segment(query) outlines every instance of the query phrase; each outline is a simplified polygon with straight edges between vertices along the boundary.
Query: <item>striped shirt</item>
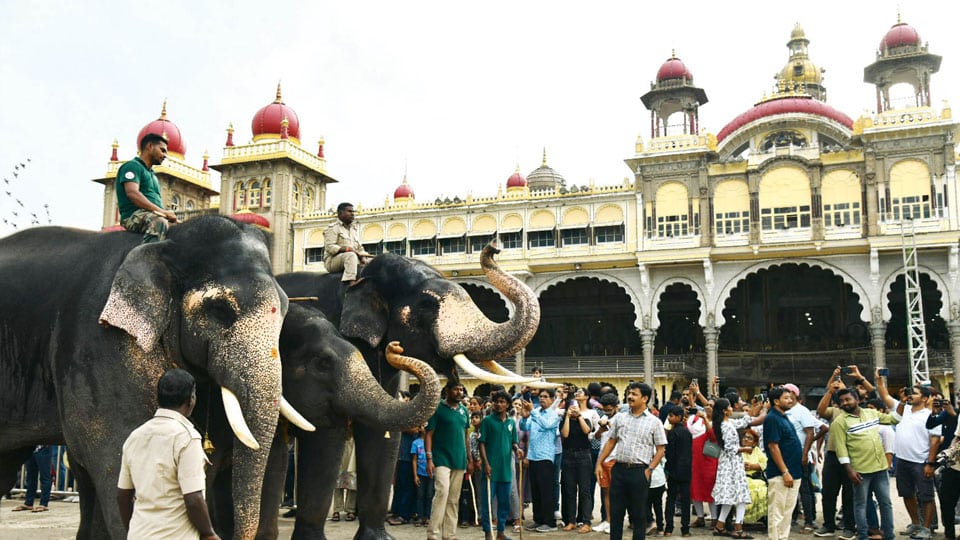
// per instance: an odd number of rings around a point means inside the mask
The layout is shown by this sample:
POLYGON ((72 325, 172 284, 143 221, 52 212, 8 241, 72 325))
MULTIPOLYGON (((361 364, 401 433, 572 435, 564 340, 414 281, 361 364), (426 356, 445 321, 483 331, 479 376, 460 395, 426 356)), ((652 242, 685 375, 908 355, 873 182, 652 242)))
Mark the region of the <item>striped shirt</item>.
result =
POLYGON ((666 445, 666 434, 663 423, 647 409, 639 416, 635 416, 629 411, 619 412, 612 418, 610 430, 610 439, 616 441, 616 445, 613 451, 614 458, 617 463, 650 465, 658 446, 666 445))
POLYGON ((875 410, 861 407, 857 415, 844 412, 836 416, 830 427, 830 435, 834 440, 838 461, 842 464, 850 464, 855 471, 865 474, 888 470, 888 464, 879 429, 881 424, 889 425, 898 423, 901 418, 897 415, 886 414, 875 410))

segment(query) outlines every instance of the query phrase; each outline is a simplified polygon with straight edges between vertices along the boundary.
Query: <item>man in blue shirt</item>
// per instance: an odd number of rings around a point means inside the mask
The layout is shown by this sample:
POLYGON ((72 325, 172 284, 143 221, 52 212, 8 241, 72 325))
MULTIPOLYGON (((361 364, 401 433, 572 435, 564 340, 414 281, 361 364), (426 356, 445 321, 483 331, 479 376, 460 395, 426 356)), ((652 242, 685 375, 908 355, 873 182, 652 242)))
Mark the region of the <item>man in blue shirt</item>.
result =
POLYGON ((555 469, 554 460, 555 444, 560 418, 552 406, 555 394, 554 389, 540 389, 539 394, 540 407, 534 411, 532 402, 524 402, 520 429, 529 432, 529 444, 528 455, 531 486, 531 496, 533 503, 533 522, 528 529, 540 532, 548 532, 556 530, 556 519, 554 513, 555 503, 553 490, 555 469))
POLYGON ((768 396, 772 406, 763 424, 763 433, 764 445, 768 460, 766 474, 768 481, 768 536, 770 540, 786 540, 789 536, 792 512, 797 501, 802 475, 802 457, 803 447, 789 418, 785 414, 795 404, 795 395, 784 387, 777 387, 769 391, 768 396))

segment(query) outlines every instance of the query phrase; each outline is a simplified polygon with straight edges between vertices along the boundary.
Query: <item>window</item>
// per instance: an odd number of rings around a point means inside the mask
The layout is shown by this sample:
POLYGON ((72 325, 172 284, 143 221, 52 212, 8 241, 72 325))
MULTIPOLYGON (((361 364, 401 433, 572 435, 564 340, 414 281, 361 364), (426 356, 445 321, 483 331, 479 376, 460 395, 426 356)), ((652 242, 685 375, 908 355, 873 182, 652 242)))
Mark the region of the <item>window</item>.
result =
POLYGON ((522 232, 518 231, 519 232, 501 233, 500 236, 501 249, 518 249, 522 248, 522 232))
POLYGON ((236 185, 234 196, 234 209, 239 210, 246 207, 246 193, 244 184, 241 182, 236 185))
POLYGON ((550 247, 555 247, 555 235, 553 230, 548 230, 546 231, 532 231, 528 233, 528 244, 529 248, 550 247))
POLYGON ((363 244, 364 251, 372 255, 379 255, 383 252, 382 249, 382 245, 379 241, 375 243, 367 243, 363 244))
POLYGON ((899 198, 895 196, 892 201, 893 214, 894 220, 900 220, 902 214, 902 219, 913 219, 930 218, 930 199, 929 195, 917 195, 899 198))
POLYGON ((436 241, 432 237, 431 239, 419 240, 410 240, 410 251, 412 256, 423 255, 432 255, 436 254, 436 241))
POLYGON ((466 242, 465 237, 461 236, 460 237, 450 238, 445 238, 440 240, 440 254, 442 254, 466 253, 466 242))
POLYGON ((187 200, 186 205, 186 209, 187 211, 191 211, 195 209, 195 204, 193 200, 187 200))
POLYGON ((810 205, 785 207, 767 208, 761 209, 761 215, 762 229, 765 231, 778 230, 786 230, 799 227, 804 228, 810 227, 810 205))
POLYGON ((292 207, 295 212, 300 212, 301 198, 300 187, 298 183, 294 183, 292 186, 293 200, 293 207, 292 207))
POLYGON ((272 193, 271 188, 271 182, 269 179, 265 179, 263 183, 262 190, 263 207, 269 207, 271 204, 272 193))
POLYGON ((383 253, 393 253, 402 256, 406 256, 406 249, 404 240, 397 241, 387 241, 383 243, 383 253))
POLYGON ((249 202, 249 206, 256 208, 261 207, 261 187, 260 183, 255 181, 251 183, 247 198, 249 202))
POLYGON ((561 246, 581 245, 585 245, 589 243, 589 239, 586 227, 582 228, 568 229, 561 230, 561 246))
POLYGON ((493 235, 482 235, 478 236, 472 236, 468 237, 468 241, 471 253, 477 253, 481 252, 486 245, 496 236, 493 235))
POLYGON ((688 233, 687 215, 673 215, 671 216, 657 216, 657 233, 659 237, 664 238, 686 236, 688 233))
POLYGON ((860 204, 859 202, 846 203, 824 204, 824 222, 825 226, 829 227, 833 226, 838 227, 854 225, 860 225, 861 221, 860 204))
POLYGON ((170 206, 170 210, 174 212, 180 210, 181 200, 180 196, 176 194, 172 196, 170 206))
POLYGON ((318 263, 323 261, 323 251, 324 251, 322 247, 315 247, 313 248, 306 248, 305 253, 305 258, 306 264, 311 264, 318 263))
POLYGON ((611 226, 595 227, 594 232, 597 244, 606 243, 615 243, 624 241, 624 225, 615 225, 611 226))
POLYGON ((313 212, 314 198, 314 192, 313 188, 307 188, 305 192, 304 209, 303 207, 302 212, 308 213, 313 212))
POLYGON ((716 233, 718 236, 739 234, 749 232, 749 211, 735 211, 715 214, 715 219, 716 233))

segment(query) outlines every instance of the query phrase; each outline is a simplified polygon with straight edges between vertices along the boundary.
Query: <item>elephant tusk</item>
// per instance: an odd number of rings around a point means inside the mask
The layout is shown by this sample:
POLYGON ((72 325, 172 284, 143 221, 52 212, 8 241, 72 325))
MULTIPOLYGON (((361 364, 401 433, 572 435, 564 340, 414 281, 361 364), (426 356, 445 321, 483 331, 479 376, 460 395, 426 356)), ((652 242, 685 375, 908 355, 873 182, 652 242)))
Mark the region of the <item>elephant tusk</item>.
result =
POLYGON ((306 419, 281 395, 279 411, 281 415, 297 427, 305 431, 312 432, 316 430, 315 426, 306 419))
POLYGON ((559 387, 562 385, 559 383, 552 383, 538 380, 530 383, 526 383, 526 386, 536 389, 554 389, 559 387))
POLYGON ((222 398, 226 416, 231 427, 237 438, 246 446, 254 450, 259 450, 260 446, 249 429, 243 416, 240 404, 234 393, 225 387, 221 387, 222 398))
MULTIPOLYGON (((515 373, 504 367, 494 360, 489 360, 482 363, 492 372, 502 375, 511 375, 523 379, 523 377, 515 373)), ((536 389, 557 388, 562 385, 558 383, 551 383, 534 379, 530 379, 525 385, 536 389)))
POLYGON ((503 384, 525 384, 539 380, 534 378, 524 378, 517 375, 509 376, 495 374, 478 367, 463 354, 455 354, 453 358, 456 365, 472 376, 487 382, 503 384))

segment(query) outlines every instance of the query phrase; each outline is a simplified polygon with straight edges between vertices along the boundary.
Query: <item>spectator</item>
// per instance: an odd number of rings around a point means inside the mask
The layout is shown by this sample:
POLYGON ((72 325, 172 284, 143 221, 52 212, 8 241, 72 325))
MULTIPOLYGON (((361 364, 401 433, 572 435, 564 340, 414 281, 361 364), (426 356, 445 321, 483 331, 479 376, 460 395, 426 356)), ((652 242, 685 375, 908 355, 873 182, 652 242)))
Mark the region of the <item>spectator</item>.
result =
POLYGON ((560 431, 564 456, 562 462, 562 518, 564 522, 563 531, 577 530, 580 534, 591 532, 591 523, 593 511, 593 495, 590 489, 591 463, 589 435, 592 431, 594 425, 588 418, 588 412, 596 417, 596 412, 589 408, 584 391, 581 389, 576 391, 575 396, 579 395, 580 399, 573 399, 564 411, 560 431), (581 410, 581 404, 587 408, 581 410))
POLYGON ((802 472, 799 495, 799 505, 795 505, 793 519, 797 518, 798 510, 802 507, 804 522, 801 532, 805 534, 812 533, 817 529, 815 521, 816 509, 812 478, 813 468, 810 463, 809 456, 815 438, 821 424, 803 404, 799 389, 795 384, 784 384, 785 388, 794 394, 795 404, 785 413, 796 431, 798 438, 803 445, 801 460, 802 472))
POLYGON ((333 499, 333 513, 331 517, 331 521, 341 521, 341 511, 345 513, 344 520, 349 521, 355 521, 356 514, 357 481, 355 447, 352 431, 351 421, 348 419, 347 432, 347 437, 342 456, 333 499))
POLYGON ((480 467, 481 459, 479 451, 480 426, 483 416, 479 408, 475 411, 470 413, 471 430, 469 434, 470 450, 468 458, 473 464, 473 473, 464 476, 465 480, 462 484, 458 513, 461 527, 480 526, 479 516, 476 511, 480 506, 480 493, 476 488, 483 480, 480 467))
MULTIPOLYGON (((604 415, 598 421, 599 428, 594 434, 595 438, 599 438, 602 448, 610 436, 609 426, 612 419, 618 412, 619 401, 616 394, 611 392, 603 395, 600 400, 602 410, 604 415)), ((616 463, 611 455, 604 462, 600 463, 601 475, 598 480, 601 490, 602 504, 601 508, 602 522, 594 530, 600 532, 609 533, 610 526, 604 511, 610 508, 609 491, 612 467, 616 463)), ((596 464, 593 469, 596 470, 596 464)))
POLYGON ((675 407, 680 407, 683 393, 675 390, 671 392, 670 398, 659 410, 658 416, 662 422, 667 422, 667 418, 670 411, 675 407))
POLYGON ((472 463, 467 458, 469 454, 469 443, 467 432, 469 417, 466 409, 460 402, 464 389, 457 381, 449 380, 444 389, 445 396, 428 422, 424 439, 428 467, 427 471, 434 479, 434 495, 430 514, 431 518, 427 536, 428 540, 456 538, 458 501, 464 474, 472 474, 472 463))
POLYGON ((648 490, 648 503, 646 509, 644 524, 647 528, 646 534, 649 535, 656 533, 655 536, 662 536, 664 529, 664 520, 663 497, 666 487, 666 476, 664 467, 666 458, 664 458, 651 474, 648 490))
POLYGON ((764 446, 768 459, 766 473, 768 481, 768 539, 773 540, 784 540, 789 537, 792 511, 797 501, 802 473, 802 446, 786 413, 794 405, 794 394, 782 387, 775 387, 768 392, 768 398, 772 406, 763 424, 764 446))
POLYGON ((845 414, 839 415, 830 427, 830 435, 835 438, 835 445, 838 458, 855 488, 854 495, 855 517, 859 540, 868 540, 869 530, 867 515, 867 502, 872 496, 876 497, 880 513, 880 526, 884 540, 894 539, 892 505, 890 499, 887 469, 888 465, 878 428, 880 424, 896 424, 899 418, 867 408, 861 408, 858 401, 859 395, 855 389, 845 388, 837 392, 841 408, 845 414))
POLYGON ((481 500, 482 512, 482 526, 485 533, 485 540, 493 540, 490 517, 492 500, 495 498, 497 502, 497 540, 507 540, 504 533, 510 508, 510 487, 513 474, 512 455, 522 459, 523 455, 518 445, 519 441, 515 423, 506 415, 510 404, 510 398, 506 392, 498 391, 492 395, 494 413, 483 419, 480 426, 479 451, 481 457, 485 482, 483 490, 484 494, 481 500))
POLYGON ((665 536, 671 536, 674 531, 674 516, 678 500, 682 537, 690 537, 690 488, 693 458, 692 453, 692 436, 685 423, 685 410, 681 407, 674 407, 668 415, 668 421, 671 427, 667 434, 667 444, 665 452, 666 463, 665 467, 668 485, 664 529, 665 536))
POLYGON ((648 384, 633 382, 627 388, 628 411, 618 413, 613 419, 609 438, 602 449, 595 472, 599 478, 602 473, 602 464, 609 455, 614 454, 616 462, 612 469, 610 488, 610 536, 612 540, 622 540, 625 513, 629 511, 631 521, 636 524, 633 530, 633 540, 642 540, 646 537, 643 522, 643 515, 647 502, 648 488, 653 469, 658 466, 665 452, 666 437, 663 425, 647 408, 654 391, 648 384))
MULTIPOLYGON (((821 527, 813 533, 819 537, 832 537, 836 535, 842 540, 853 540, 856 535, 853 504, 853 485, 837 459, 834 438, 828 436, 822 469, 822 483, 821 498, 823 522, 821 527), (837 499, 841 490, 842 529, 838 536, 836 532, 837 499)), ((827 389, 818 406, 817 413, 821 419, 830 422, 841 414, 842 410, 835 406, 831 406, 836 392, 845 386, 841 380, 841 368, 837 367, 832 373, 826 385, 827 389)))
POLYGON ((24 485, 25 493, 25 499, 24 504, 18 506, 12 511, 30 511, 34 513, 47 512, 52 486, 52 462, 54 455, 55 446, 40 445, 35 447, 33 452, 24 464, 26 477, 24 485), (38 475, 40 482, 40 494, 39 505, 34 506, 37 488, 38 475))
POLYGON ((538 394, 540 405, 535 411, 531 402, 525 402, 522 414, 521 430, 529 432, 529 451, 528 455, 533 509, 533 521, 527 529, 541 532, 548 532, 556 530, 555 506, 553 494, 555 440, 560 418, 552 406, 556 393, 551 389, 541 389, 538 394))
POLYGON ((408 461, 413 475, 413 482, 416 489, 415 503, 416 509, 416 518, 412 518, 416 527, 429 527, 434 493, 434 483, 430 477, 428 470, 428 465, 422 428, 417 428, 416 433, 416 439, 412 442, 410 452, 412 459, 408 461))
POLYGON ((717 476, 712 496, 719 509, 719 514, 714 524, 714 535, 726 536, 724 523, 732 508, 737 508, 734 520, 734 531, 730 536, 741 539, 752 538, 743 531, 742 526, 747 504, 751 502, 736 426, 729 419, 734 410, 728 399, 722 398, 715 401, 712 417, 713 431, 720 434, 718 441, 721 451, 718 461, 717 476))
POLYGON ((413 465, 413 456, 417 454, 411 451, 414 440, 420 439, 422 444, 422 427, 415 427, 414 429, 403 431, 401 435, 393 494, 393 514, 387 522, 391 525, 401 525, 409 522, 417 511, 417 496, 418 490, 415 483, 416 469, 413 465))
MULTIPOLYGON (((691 526, 696 527, 702 527, 706 526, 704 503, 707 503, 707 518, 712 522, 716 515, 712 493, 716 478, 718 462, 717 458, 708 456, 703 452, 707 442, 717 443, 717 439, 703 411, 699 411, 695 414, 691 414, 687 420, 687 425, 692 437, 692 447, 693 473, 691 477, 691 497, 697 518, 691 526)), ((701 394, 697 382, 692 382, 690 386, 691 396, 696 400, 707 403, 706 398, 701 394)))
POLYGON ((750 490, 751 503, 747 505, 744 520, 744 524, 760 522, 767 514, 767 484, 764 472, 767 465, 767 457, 758 445, 759 441, 758 433, 752 429, 746 429, 741 437, 741 447, 745 450, 743 455, 744 465, 747 476, 747 483, 750 490))

